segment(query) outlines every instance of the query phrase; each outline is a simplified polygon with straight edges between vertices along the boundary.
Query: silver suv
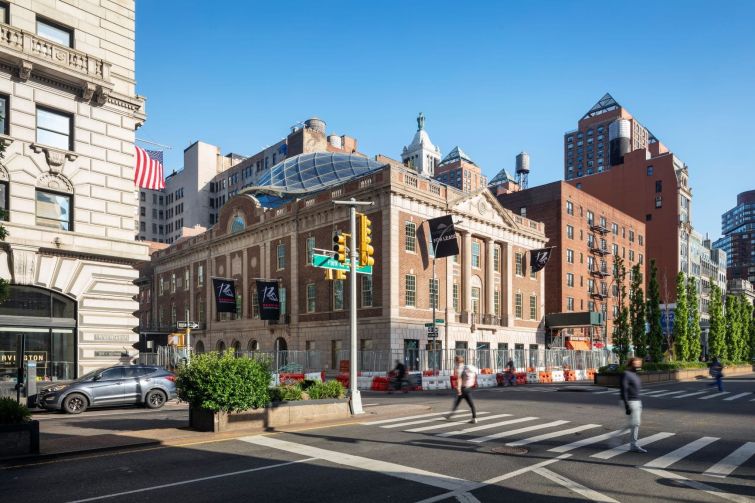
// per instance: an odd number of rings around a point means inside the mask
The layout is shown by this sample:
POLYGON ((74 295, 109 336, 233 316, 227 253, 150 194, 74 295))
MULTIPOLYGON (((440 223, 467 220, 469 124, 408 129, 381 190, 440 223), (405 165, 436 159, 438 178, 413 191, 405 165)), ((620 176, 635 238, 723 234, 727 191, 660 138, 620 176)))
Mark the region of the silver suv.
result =
POLYGON ((166 401, 176 398, 175 374, 160 367, 152 366, 136 365, 132 366, 116 366, 95 370, 70 383, 45 387, 38 393, 37 403, 40 408, 51 410, 60 410, 73 414, 78 414, 91 407, 113 406, 135 404, 142 404, 149 408, 154 409, 162 407, 166 401))

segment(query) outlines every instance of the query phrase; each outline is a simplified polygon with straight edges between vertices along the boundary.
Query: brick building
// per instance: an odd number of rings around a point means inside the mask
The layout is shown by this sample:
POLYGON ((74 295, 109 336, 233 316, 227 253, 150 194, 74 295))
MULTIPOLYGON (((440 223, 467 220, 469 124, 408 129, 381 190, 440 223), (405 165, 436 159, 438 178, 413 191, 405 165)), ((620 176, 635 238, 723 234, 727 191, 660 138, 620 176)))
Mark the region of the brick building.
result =
POLYGON ((465 192, 473 192, 487 186, 487 177, 483 176, 480 167, 458 146, 452 149, 435 170, 435 178, 442 182, 465 192))
POLYGON ((486 188, 466 194, 396 163, 376 162, 356 154, 303 154, 281 162, 259 184, 233 197, 220 210, 217 224, 203 234, 183 240, 152 255, 151 276, 141 283, 143 289, 151 289, 152 306, 149 326, 142 326, 142 331, 168 331, 184 316, 200 322, 200 329, 191 332, 196 352, 234 347, 238 350, 298 349, 330 353, 322 367, 335 367, 340 352, 349 349, 348 282, 325 280, 323 270, 310 265, 314 249, 331 249, 335 231, 347 229, 347 209, 333 205, 333 200, 353 198, 375 202, 366 212, 372 221, 376 264, 372 275, 359 275, 358 292, 359 349, 415 350, 428 347, 425 323, 431 321, 432 303, 436 302, 438 318, 443 318, 439 340, 444 348, 530 349, 543 346, 543 273, 528 274, 527 252, 545 245, 543 225, 505 210, 486 188), (433 282, 426 219, 450 213, 461 222, 457 225, 461 256, 437 260, 437 282, 433 282), (257 311, 254 277, 279 280, 283 308, 280 320, 261 321, 257 311), (210 282, 212 276, 235 278, 239 315, 219 315, 215 311, 210 282))
POLYGON ((614 257, 621 257, 627 270, 626 287, 629 292, 629 270, 636 264, 641 264, 644 275, 645 263, 645 224, 565 182, 555 182, 519 191, 502 190, 497 197, 502 205, 518 215, 543 222, 548 240, 547 245, 556 247, 546 268, 545 291, 546 322, 549 314, 584 312, 597 312, 603 315, 599 326, 566 329, 564 333, 552 332, 552 345, 560 345, 563 340, 569 348, 581 349, 597 342, 605 343, 605 333, 612 334, 613 322, 619 311, 618 287, 614 278, 614 257))

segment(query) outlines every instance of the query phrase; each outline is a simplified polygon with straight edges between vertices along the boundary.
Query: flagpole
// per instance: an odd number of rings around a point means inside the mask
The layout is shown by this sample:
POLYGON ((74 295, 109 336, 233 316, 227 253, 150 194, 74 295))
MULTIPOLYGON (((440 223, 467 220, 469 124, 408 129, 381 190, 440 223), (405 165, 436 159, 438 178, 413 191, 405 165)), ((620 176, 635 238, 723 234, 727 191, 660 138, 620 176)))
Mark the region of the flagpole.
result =
POLYGON ((161 144, 153 141, 136 138, 136 141, 143 143, 147 143, 148 144, 153 145, 164 148, 165 149, 172 150, 172 147, 167 145, 161 144))

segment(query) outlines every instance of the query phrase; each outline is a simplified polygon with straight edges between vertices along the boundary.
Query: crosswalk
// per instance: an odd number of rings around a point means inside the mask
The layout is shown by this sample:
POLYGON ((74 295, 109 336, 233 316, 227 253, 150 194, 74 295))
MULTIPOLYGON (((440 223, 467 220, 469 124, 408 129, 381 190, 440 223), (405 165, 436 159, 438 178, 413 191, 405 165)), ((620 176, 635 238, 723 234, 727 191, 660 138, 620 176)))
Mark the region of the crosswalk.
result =
MULTIPOLYGON (((737 400, 748 401, 755 401, 755 392, 744 392, 733 394, 729 391, 720 392, 715 388, 705 389, 701 390, 699 389, 688 389, 671 391, 667 389, 655 389, 643 391, 639 394, 644 398, 688 399, 709 400, 719 400, 729 402, 737 400)), ((620 390, 616 389, 590 391, 594 395, 620 395, 620 390)), ((551 389, 551 392, 559 390, 551 389)))
MULTIPOLYGON (((547 451, 560 455, 590 448, 589 459, 611 460, 630 452, 630 443, 619 444, 622 438, 627 441, 628 429, 620 429, 608 432, 598 432, 604 426, 593 423, 580 425, 564 419, 550 420, 532 416, 518 417, 512 414, 493 414, 483 411, 478 413, 477 424, 459 428, 470 423, 471 411, 459 411, 447 419, 445 413, 429 413, 365 422, 364 426, 381 428, 412 433, 421 433, 443 438, 450 438, 479 445, 500 441, 511 447, 545 445, 547 451), (572 437, 578 434, 592 435, 554 446, 553 442, 562 437, 572 437)), ((662 471, 685 460, 693 458, 709 467, 700 473, 707 477, 726 478, 742 467, 747 467, 751 471, 755 465, 755 442, 745 442, 724 456, 711 456, 708 446, 723 444, 722 438, 706 436, 690 441, 680 446, 676 440, 679 436, 674 432, 661 431, 640 438, 638 445, 643 447, 655 444, 649 453, 641 456, 656 456, 639 466, 649 472, 662 471), (668 443, 677 443, 669 451, 668 443)), ((725 453, 727 449, 723 448, 716 451, 725 453)))

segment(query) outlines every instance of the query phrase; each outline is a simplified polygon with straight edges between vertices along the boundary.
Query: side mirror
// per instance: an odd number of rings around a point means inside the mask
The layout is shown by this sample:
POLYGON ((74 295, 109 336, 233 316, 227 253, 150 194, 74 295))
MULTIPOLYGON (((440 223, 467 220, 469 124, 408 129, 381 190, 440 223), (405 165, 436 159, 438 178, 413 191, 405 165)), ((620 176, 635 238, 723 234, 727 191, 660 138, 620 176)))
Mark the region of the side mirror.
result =
POLYGON ((101 376, 103 375, 99 374, 93 377, 92 381, 98 381, 103 377, 101 376))

